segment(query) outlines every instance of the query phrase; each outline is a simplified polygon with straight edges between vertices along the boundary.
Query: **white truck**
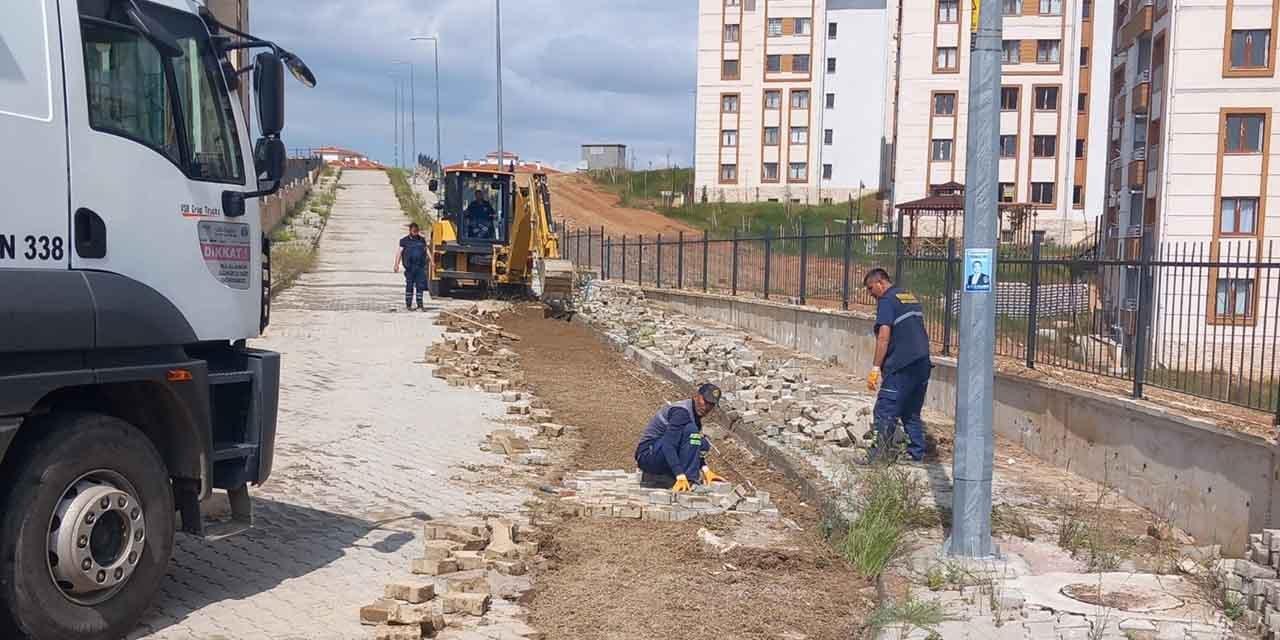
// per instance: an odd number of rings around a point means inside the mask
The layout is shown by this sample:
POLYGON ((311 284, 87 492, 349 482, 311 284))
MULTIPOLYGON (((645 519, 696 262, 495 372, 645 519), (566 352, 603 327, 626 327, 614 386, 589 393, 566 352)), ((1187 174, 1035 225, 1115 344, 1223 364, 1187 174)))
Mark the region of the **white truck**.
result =
POLYGON ((282 140, 285 68, 309 87, 316 80, 295 54, 221 24, 201 5, 191 0, 10 0, 0 11, 0 638, 43 640, 116 640, 133 629, 166 573, 177 530, 210 538, 246 528, 252 516, 248 488, 267 479, 273 462, 280 363, 279 355, 246 347, 246 340, 260 335, 269 320, 269 247, 260 224, 257 199, 278 190, 286 155, 282 140), (227 492, 232 518, 212 527, 202 520, 201 503, 216 490, 227 492), (253 89, 261 137, 253 143, 237 96, 253 89), (259 49, 251 63, 235 69, 232 53, 259 49))

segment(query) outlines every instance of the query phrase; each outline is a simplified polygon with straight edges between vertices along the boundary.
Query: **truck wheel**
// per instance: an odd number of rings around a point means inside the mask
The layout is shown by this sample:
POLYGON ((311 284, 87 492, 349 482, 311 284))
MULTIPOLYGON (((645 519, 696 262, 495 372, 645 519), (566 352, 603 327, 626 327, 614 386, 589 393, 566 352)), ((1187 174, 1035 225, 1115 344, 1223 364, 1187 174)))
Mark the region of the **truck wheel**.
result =
POLYGON ((60 413, 29 420, 25 433, 37 435, 8 456, 19 463, 5 478, 11 487, 0 506, 0 619, 6 614, 33 640, 115 640, 131 631, 152 600, 168 567, 174 542, 175 520, 172 490, 164 462, 152 443, 136 428, 114 417, 85 413, 60 413))

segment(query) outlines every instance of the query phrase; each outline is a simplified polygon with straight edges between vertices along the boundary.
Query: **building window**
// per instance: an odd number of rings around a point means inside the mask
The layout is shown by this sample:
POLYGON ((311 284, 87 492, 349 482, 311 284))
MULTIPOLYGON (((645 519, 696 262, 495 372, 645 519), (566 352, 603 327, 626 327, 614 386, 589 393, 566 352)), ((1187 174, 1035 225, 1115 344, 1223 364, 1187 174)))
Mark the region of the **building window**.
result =
POLYGON ((736 164, 721 164, 720 179, 723 182, 737 182, 737 168, 736 164))
POLYGON ((1051 158, 1056 156, 1056 135, 1033 135, 1033 146, 1032 153, 1033 157, 1042 158, 1051 158))
POLYGON ((1055 64, 1060 62, 1060 50, 1061 40, 1037 40, 1037 63, 1042 64, 1055 64))
POLYGON ((805 90, 797 90, 791 92, 791 109, 809 109, 809 91, 805 90))
POLYGON ((1084 20, 1088 20, 1091 18, 1092 10, 1092 0, 1082 0, 1082 17, 1084 20))
POLYGON ((722 130, 721 145, 723 147, 736 147, 738 140, 738 134, 737 130, 722 130))
POLYGON ((765 127, 763 130, 763 142, 764 146, 778 146, 780 142, 780 127, 765 127))
POLYGON ((766 110, 779 110, 781 107, 781 92, 777 90, 769 90, 764 92, 764 105, 766 110))
POLYGON ((808 145, 808 127, 790 127, 790 143, 793 145, 808 145))
POLYGON ((955 115, 956 103, 956 93, 939 93, 934 95, 933 115, 940 116, 951 116, 955 115))
POLYGON ((1000 158, 1014 158, 1017 154, 1017 135, 1000 135, 1000 158))
POLYGON ((824 145, 832 145, 833 143, 834 131, 831 129, 826 129, 824 132, 824 145))
POLYGON ((754 12, 756 9, 756 0, 745 0, 743 3, 743 12, 754 12))
POLYGON ((740 0, 725 0, 725 6, 730 7, 735 7, 740 5, 740 0))
POLYGON ((1056 111, 1058 107, 1059 88, 1055 87, 1035 87, 1035 109, 1041 111, 1056 111))
POLYGON ((825 107, 828 109, 835 109, 835 97, 836 97, 834 93, 827 93, 825 99, 826 97, 825 107))
POLYGON ((1039 13, 1042 15, 1062 15, 1062 0, 1039 0, 1039 13))
POLYGON ((1002 14, 1005 16, 1021 16, 1022 4, 1021 0, 1002 0, 1002 14))
POLYGON ((807 53, 803 55, 794 55, 792 58, 792 67, 791 71, 795 73, 808 73, 810 70, 810 57, 807 53))
POLYGON ((953 70, 958 69, 958 53, 956 47, 937 47, 936 54, 935 67, 939 70, 953 70))
POLYGON ((1242 69, 1267 68, 1269 59, 1270 30, 1233 30, 1231 36, 1231 69, 1242 69))
POLYGON ((793 25, 795 35, 812 35, 812 22, 811 18, 795 18, 793 25))
POLYGON ((1019 87, 1001 87, 1001 110, 1006 111, 1017 111, 1019 108, 1019 101, 1020 91, 1019 87))
POLYGON ((722 113, 738 113, 739 107, 739 97, 736 95, 726 95, 722 97, 722 113))
POLYGON ((1017 64, 1021 62, 1020 57, 1020 40, 1002 40, 1002 64, 1017 64))
POLYGON ((938 12, 937 21, 940 23, 945 23, 949 24, 958 22, 959 3, 958 0, 938 0, 938 12))
POLYGON ((1226 132, 1225 149, 1226 153, 1247 154, 1260 153, 1262 148, 1264 120, 1262 115, 1251 114, 1249 115, 1229 115, 1226 119, 1226 132))
POLYGON ((1037 204, 1052 205, 1054 202, 1054 188, 1055 186, 1053 182, 1031 182, 1031 202, 1037 204))
POLYGON ((932 160, 937 161, 951 161, 953 157, 953 141, 949 139, 934 139, 932 142, 932 160))
POLYGON ((1083 114, 1087 113, 1088 107, 1088 93, 1083 92, 1078 94, 1078 113, 1083 114))
POLYGON ((838 31, 838 24, 834 22, 828 23, 828 40, 836 40, 838 31))
POLYGON ((763 164, 762 180, 768 182, 775 182, 779 180, 779 165, 775 162, 767 162, 763 164))
POLYGON ((783 35, 783 18, 769 18, 767 22, 767 37, 778 37, 783 35))
POLYGON ((1010 182, 1001 182, 999 185, 999 202, 1004 203, 1013 203, 1016 199, 1016 189, 1014 183, 1010 182))
POLYGON ((1222 199, 1220 214, 1220 235, 1255 235, 1256 229, 1258 199, 1251 197, 1247 198, 1230 197, 1222 199))
POLYGON ((827 73, 836 73, 836 58, 832 57, 827 59, 827 73))
POLYGON ((833 176, 833 164, 823 164, 823 180, 831 180, 833 176))
POLYGON ((1084 138, 1076 138, 1075 158, 1079 159, 1085 157, 1086 141, 1084 138))
POLYGON ((1083 186, 1079 185, 1073 185, 1072 194, 1072 202, 1073 206, 1081 206, 1083 202, 1083 186))
POLYGON ((793 162, 789 164, 789 181, 802 181, 807 180, 807 163, 801 162, 793 162))
POLYGON ((724 27, 724 43, 737 43, 740 39, 740 25, 736 24, 726 24, 724 27))
POLYGON ((771 73, 777 73, 781 71, 781 56, 776 54, 766 55, 766 72, 771 73))
POLYGON ((722 80, 735 80, 739 79, 739 60, 724 60, 722 68, 722 80))
POLYGON ((1215 309, 1218 319, 1225 317, 1229 319, 1249 319, 1252 315, 1252 297, 1254 286, 1254 279, 1223 279, 1217 279, 1215 309))

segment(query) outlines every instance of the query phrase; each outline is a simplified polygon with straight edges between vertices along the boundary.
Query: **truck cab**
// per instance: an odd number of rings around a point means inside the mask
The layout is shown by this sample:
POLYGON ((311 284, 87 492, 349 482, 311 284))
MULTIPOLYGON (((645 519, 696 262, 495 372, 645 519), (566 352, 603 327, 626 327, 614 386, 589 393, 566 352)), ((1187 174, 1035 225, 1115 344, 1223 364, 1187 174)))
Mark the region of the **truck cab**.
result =
POLYGON ((485 289, 498 283, 505 274, 505 258, 509 255, 513 220, 515 216, 515 174, 494 168, 468 167, 463 169, 449 168, 444 173, 444 196, 439 220, 432 228, 432 266, 428 282, 433 296, 446 295, 463 282, 485 289))
POLYGON ((283 88, 285 68, 309 85, 315 79, 298 58, 278 46, 227 27, 192 0, 32 0, 4 8, 0 25, 0 138, 8 152, 0 155, 0 320, 0 637, 71 640, 121 637, 135 625, 167 570, 176 529, 206 537, 233 533, 252 521, 248 487, 268 479, 273 462, 280 356, 245 345, 268 325, 270 312, 270 249, 259 219, 257 199, 278 189, 283 173, 283 88), (200 504, 215 492, 227 492, 234 518, 213 528, 201 518, 200 504), (237 96, 253 90, 260 136, 255 142, 237 96), (229 52, 261 48, 249 68, 235 69, 229 52))

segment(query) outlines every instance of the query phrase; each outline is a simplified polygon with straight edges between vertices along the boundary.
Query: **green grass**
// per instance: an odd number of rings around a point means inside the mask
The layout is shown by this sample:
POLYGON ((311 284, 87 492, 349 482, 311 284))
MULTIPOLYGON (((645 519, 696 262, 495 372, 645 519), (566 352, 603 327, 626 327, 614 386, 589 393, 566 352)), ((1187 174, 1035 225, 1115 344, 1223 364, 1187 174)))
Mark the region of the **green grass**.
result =
POLYGON ((906 534, 913 529, 930 524, 929 512, 921 506, 923 487, 919 480, 903 470, 890 466, 874 468, 861 479, 855 504, 856 515, 836 545, 858 574, 867 578, 878 578, 905 550, 906 534))
POLYGON ((424 229, 430 226, 431 220, 426 212, 423 201, 412 188, 409 182, 409 173, 402 169, 387 169, 386 171, 403 212, 412 222, 416 222, 424 229))
POLYGON ((655 207, 660 202, 662 191, 672 191, 673 183, 675 193, 688 193, 692 179, 693 170, 684 168, 637 171, 618 170, 614 171, 592 171, 587 174, 594 182, 605 190, 618 194, 622 199, 624 206, 655 207))
MULTIPOLYGON (((901 625, 898 638, 907 638, 915 628, 931 632, 938 626, 954 618, 946 613, 941 603, 936 601, 925 601, 913 599, 883 604, 873 612, 866 624, 871 628, 878 631, 894 625, 901 625)), ((930 636, 936 636, 936 632, 930 636)))

